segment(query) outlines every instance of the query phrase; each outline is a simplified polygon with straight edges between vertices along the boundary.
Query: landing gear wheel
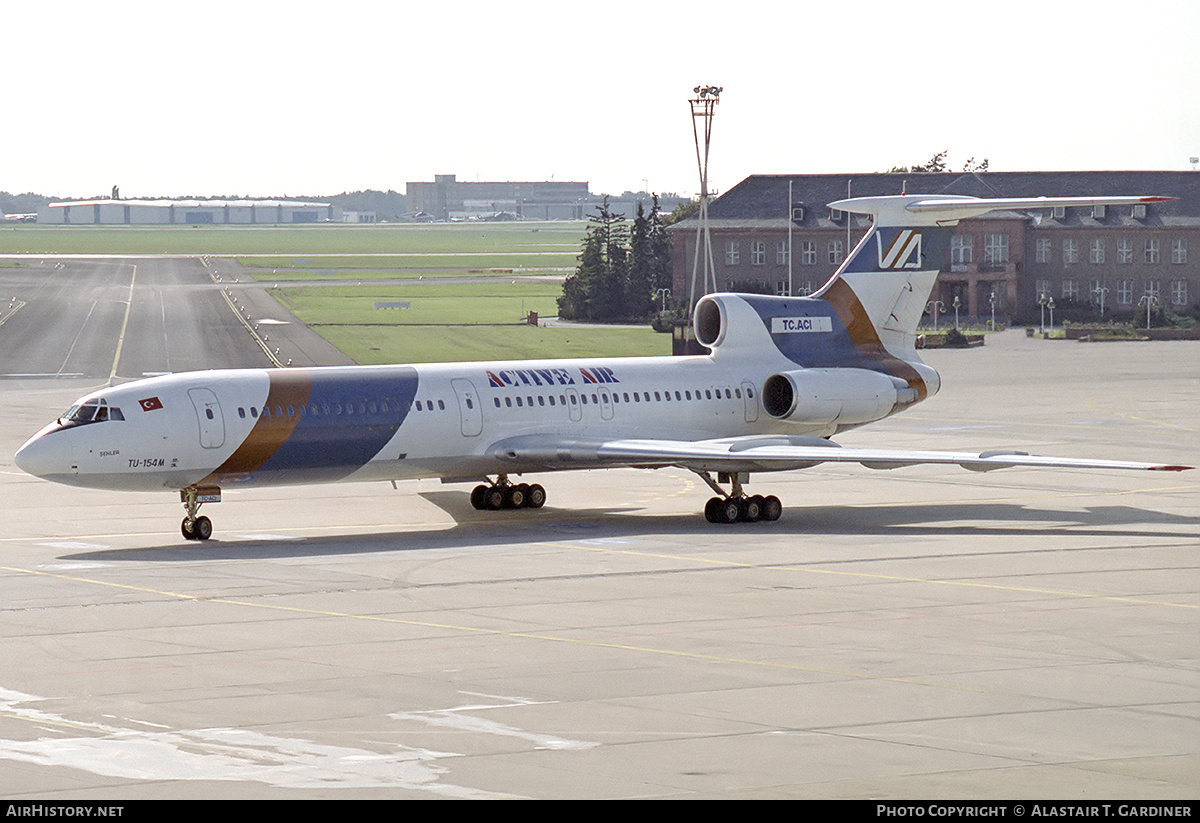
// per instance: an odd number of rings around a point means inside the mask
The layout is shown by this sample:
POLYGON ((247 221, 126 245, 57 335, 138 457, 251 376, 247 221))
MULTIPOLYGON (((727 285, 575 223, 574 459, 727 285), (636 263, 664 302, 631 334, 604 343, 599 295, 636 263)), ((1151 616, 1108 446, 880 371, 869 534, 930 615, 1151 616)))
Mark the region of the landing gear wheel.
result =
POLYGON ((771 522, 778 520, 782 513, 782 503, 774 494, 763 498, 762 513, 762 519, 771 522))
POLYGON ((704 512, 706 520, 711 523, 715 523, 719 522, 717 508, 721 502, 720 498, 713 497, 707 501, 704 512))
POLYGON ((529 487, 527 500, 527 504, 529 508, 537 509, 542 507, 546 500, 546 491, 540 484, 534 484, 529 487))
POLYGON ((763 508, 763 498, 760 496, 753 496, 744 498, 740 502, 740 520, 747 522, 752 522, 761 519, 763 508))
POLYGON ((527 496, 528 486, 522 485, 511 486, 506 489, 504 495, 504 508, 517 509, 525 507, 527 496))
POLYGON ((487 506, 486 498, 488 491, 488 487, 483 485, 478 485, 472 491, 470 497, 470 501, 473 508, 477 510, 484 510, 487 506))
POLYGON ((499 510, 504 507, 505 497, 504 491, 501 487, 495 486, 487 488, 484 497, 484 508, 488 510, 499 510))
POLYGON ((181 532, 183 537, 188 540, 196 540, 201 541, 208 540, 211 536, 213 528, 211 520, 206 516, 200 516, 195 518, 185 517, 181 524, 181 532))
POLYGON ((718 516, 718 522, 727 523, 732 523, 736 522, 740 519, 742 506, 739 500, 731 498, 719 501, 719 505, 715 509, 718 516))
POLYGON ((213 529, 211 520, 206 516, 201 516, 195 519, 194 530, 196 539, 201 541, 208 540, 211 536, 213 529))

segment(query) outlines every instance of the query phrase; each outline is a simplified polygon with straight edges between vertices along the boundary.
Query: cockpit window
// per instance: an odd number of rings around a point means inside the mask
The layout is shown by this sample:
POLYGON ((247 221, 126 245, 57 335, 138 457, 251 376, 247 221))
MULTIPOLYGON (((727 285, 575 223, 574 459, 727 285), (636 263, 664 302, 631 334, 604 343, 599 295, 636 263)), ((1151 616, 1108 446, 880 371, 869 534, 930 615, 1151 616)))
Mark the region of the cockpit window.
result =
POLYGON ((93 398, 74 405, 58 420, 61 426, 68 427, 103 422, 112 420, 121 421, 125 419, 119 407, 109 406, 105 398, 93 398))

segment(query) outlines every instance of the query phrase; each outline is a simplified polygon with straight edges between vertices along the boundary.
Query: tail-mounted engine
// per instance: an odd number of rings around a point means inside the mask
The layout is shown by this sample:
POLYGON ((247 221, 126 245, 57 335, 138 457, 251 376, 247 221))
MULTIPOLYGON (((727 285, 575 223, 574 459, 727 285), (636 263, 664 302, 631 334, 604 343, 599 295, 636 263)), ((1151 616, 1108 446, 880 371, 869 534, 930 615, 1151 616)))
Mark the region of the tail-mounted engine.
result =
POLYGON ((808 369, 776 373, 765 381, 762 391, 762 401, 765 411, 774 418, 804 423, 860 424, 880 419, 891 413, 895 408, 916 402, 918 395, 904 380, 882 373, 864 369, 837 368, 833 369, 808 369))
POLYGON ((695 339, 718 355, 737 352, 750 353, 761 351, 769 351, 774 348, 769 331, 762 318, 743 296, 732 294, 714 294, 703 297, 697 304, 693 319, 695 339))

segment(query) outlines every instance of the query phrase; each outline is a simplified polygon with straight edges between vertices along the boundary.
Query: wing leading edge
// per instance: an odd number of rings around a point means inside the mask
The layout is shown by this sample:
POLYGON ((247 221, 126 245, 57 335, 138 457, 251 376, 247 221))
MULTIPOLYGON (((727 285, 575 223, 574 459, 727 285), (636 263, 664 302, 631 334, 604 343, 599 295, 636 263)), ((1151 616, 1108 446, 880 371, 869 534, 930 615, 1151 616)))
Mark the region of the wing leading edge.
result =
POLYGON ((770 435, 695 441, 647 440, 632 439, 610 440, 555 438, 542 435, 528 435, 496 443, 491 452, 500 461, 514 465, 514 470, 539 468, 549 470, 609 466, 624 466, 654 468, 676 466, 696 471, 739 472, 784 471, 810 467, 823 463, 858 463, 873 469, 889 469, 922 464, 951 464, 979 472, 1016 467, 1182 471, 1194 467, 1183 465, 1039 456, 1017 451, 950 452, 861 448, 845 448, 821 438, 798 436, 770 435))

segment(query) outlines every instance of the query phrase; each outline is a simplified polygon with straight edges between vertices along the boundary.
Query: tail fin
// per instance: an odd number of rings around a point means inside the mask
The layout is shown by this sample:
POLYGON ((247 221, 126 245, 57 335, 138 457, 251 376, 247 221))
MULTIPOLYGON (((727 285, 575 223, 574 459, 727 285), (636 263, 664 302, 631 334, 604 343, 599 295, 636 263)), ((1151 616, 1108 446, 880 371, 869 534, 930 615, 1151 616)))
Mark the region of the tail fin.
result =
POLYGON ((1142 204, 1173 199, 1161 197, 1134 197, 980 198, 946 195, 901 195, 854 198, 833 202, 829 207, 873 217, 873 226, 828 283, 813 296, 825 299, 839 314, 857 344, 877 341, 898 357, 912 350, 916 331, 947 251, 957 221, 999 209, 1022 209, 1076 206, 1142 204))

